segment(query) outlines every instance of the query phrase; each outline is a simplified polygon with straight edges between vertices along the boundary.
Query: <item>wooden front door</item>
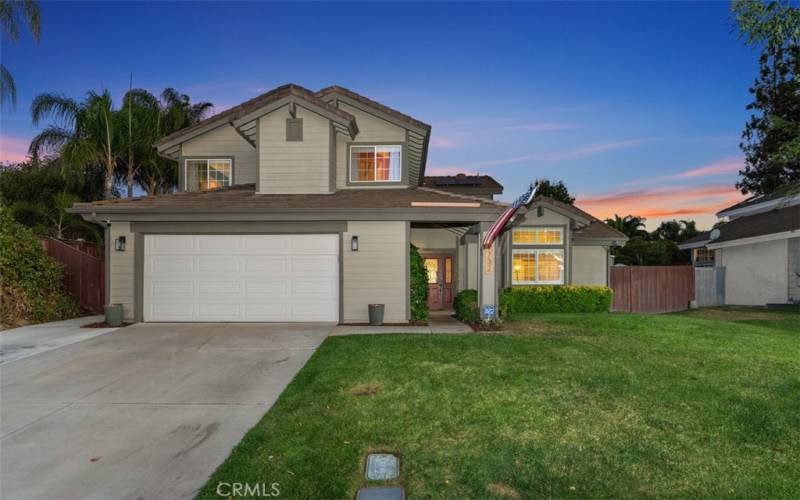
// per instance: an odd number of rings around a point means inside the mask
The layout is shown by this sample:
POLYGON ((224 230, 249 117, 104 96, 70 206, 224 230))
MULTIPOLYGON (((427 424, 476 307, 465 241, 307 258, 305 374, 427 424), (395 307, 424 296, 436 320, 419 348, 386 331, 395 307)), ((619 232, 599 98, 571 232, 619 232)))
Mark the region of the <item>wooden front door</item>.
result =
POLYGON ((453 300, 454 269, 453 262, 453 257, 450 255, 425 255, 424 261, 428 277, 428 305, 430 310, 439 310, 451 307, 453 300))

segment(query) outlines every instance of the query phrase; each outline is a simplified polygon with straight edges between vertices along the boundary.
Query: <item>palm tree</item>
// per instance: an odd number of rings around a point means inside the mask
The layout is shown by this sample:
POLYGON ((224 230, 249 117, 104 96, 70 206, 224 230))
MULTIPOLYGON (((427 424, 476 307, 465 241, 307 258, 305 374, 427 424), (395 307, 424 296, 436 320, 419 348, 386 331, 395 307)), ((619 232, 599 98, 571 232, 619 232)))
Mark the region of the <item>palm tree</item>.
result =
MULTIPOLYGON (((27 24, 33 38, 36 43, 40 41, 41 29, 41 15, 38 2, 31 0, 0 0, 0 28, 6 40, 12 43, 18 42, 20 34, 20 24, 27 24)), ((16 85, 10 72, 4 64, 0 63, 0 108, 8 104, 15 108, 16 105, 16 85)))
POLYGON ((678 243, 685 241, 699 234, 699 232, 696 227, 696 222, 692 220, 673 220, 669 221, 663 221, 659 226, 652 234, 653 238, 658 239, 669 240, 678 243))
POLYGON ((611 227, 631 238, 636 237, 645 238, 649 235, 645 229, 646 218, 632 215, 626 215, 625 217, 621 217, 617 214, 615 214, 613 219, 606 219, 605 223, 611 227))
POLYGON ((128 190, 131 194, 134 179, 149 195, 172 191, 177 184, 177 172, 175 162, 161 157, 156 152, 152 144, 163 137, 181 129, 195 124, 203 120, 214 107, 208 102, 191 103, 189 96, 181 93, 172 88, 166 88, 158 99, 146 90, 134 88, 125 95, 123 114, 127 113, 130 122, 137 122, 126 128, 135 130, 134 139, 130 140, 127 174, 128 190))
POLYGON ((46 118, 52 118, 56 123, 48 125, 32 141, 28 150, 35 159, 43 153, 59 153, 62 160, 74 167, 85 167, 103 164, 105 170, 104 187, 104 199, 112 199, 114 189, 114 173, 117 161, 119 142, 119 119, 109 92, 105 90, 99 94, 93 91, 89 92, 84 102, 80 103, 61 95, 53 94, 41 94, 35 98, 31 106, 32 123, 37 125, 46 118))

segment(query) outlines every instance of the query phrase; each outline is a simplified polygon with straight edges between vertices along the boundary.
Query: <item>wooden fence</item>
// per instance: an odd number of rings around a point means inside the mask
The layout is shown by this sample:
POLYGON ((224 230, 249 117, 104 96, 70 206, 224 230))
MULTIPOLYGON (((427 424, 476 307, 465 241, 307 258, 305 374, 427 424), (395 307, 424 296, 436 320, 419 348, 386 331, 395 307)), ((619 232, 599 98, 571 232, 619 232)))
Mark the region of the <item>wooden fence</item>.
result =
POLYGON ((652 313, 678 311, 687 309, 690 301, 694 299, 694 268, 690 266, 626 266, 624 267, 611 267, 610 272, 610 285, 614 292, 612 311, 631 312, 647 312, 652 313))
POLYGON ((68 292, 72 295, 82 308, 95 313, 103 313, 104 297, 105 269, 103 251, 96 248, 91 254, 80 247, 83 245, 78 245, 53 238, 41 239, 43 246, 47 253, 64 266, 64 285, 68 292))

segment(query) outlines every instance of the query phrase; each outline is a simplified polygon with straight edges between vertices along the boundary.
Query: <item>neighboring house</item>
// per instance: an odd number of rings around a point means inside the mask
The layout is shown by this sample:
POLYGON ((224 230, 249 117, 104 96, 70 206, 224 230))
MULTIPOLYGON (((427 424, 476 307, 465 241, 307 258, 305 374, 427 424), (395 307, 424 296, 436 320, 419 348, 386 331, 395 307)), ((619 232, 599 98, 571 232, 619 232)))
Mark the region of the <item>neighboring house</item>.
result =
MULTIPOLYGON (((479 185, 442 185, 439 178, 424 178, 431 126, 344 88, 332 86, 315 93, 295 85, 285 85, 158 141, 158 153, 179 163, 179 193, 78 204, 70 211, 107 227, 107 302, 122 304, 127 321, 328 321, 350 323, 367 322, 369 303, 384 303, 386 323, 409 321, 409 243, 419 247, 430 275, 430 306, 435 309, 449 308, 457 290, 477 288, 481 305, 496 305, 499 290, 508 285, 553 284, 608 284, 608 248, 626 238, 588 213, 542 196, 517 214, 514 224, 489 251, 481 248, 478 241, 506 206, 490 198, 503 187, 483 176, 479 185)), ((513 191, 525 192, 527 186, 516 186, 513 191)))
POLYGON ((706 248, 714 252, 716 267, 725 267, 725 303, 729 305, 750 305, 783 304, 800 301, 800 184, 794 184, 765 196, 755 196, 721 211, 716 216, 729 221, 710 233, 706 248))
POLYGON ((706 245, 711 241, 710 237, 711 231, 703 231, 694 237, 687 240, 677 246, 682 250, 686 250, 690 252, 691 261, 694 266, 699 267, 710 267, 714 266, 714 250, 710 250, 706 245))

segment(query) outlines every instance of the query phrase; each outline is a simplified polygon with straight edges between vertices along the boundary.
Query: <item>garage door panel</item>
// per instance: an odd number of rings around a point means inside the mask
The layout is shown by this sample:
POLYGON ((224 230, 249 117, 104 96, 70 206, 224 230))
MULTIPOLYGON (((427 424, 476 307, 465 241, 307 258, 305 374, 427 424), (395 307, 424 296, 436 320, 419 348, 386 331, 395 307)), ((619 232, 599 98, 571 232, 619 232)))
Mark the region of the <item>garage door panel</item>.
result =
POLYGON ((180 298, 182 297, 194 295, 194 281, 177 281, 160 279, 160 280, 151 282, 151 294, 153 298, 164 299, 180 298))
POLYGON ((219 253, 223 253, 227 254, 232 252, 237 253, 235 252, 241 248, 241 236, 215 235, 202 235, 194 237, 196 238, 197 248, 201 254, 219 253))
POLYGON ((245 283, 245 292, 248 297, 253 296, 260 296, 276 298, 285 297, 288 293, 288 284, 287 280, 267 280, 261 281, 247 280, 245 283))
POLYGON ((269 258, 248 256, 249 257, 244 257, 244 271, 248 273, 264 272, 273 273, 283 273, 287 271, 288 267, 288 257, 284 256, 278 256, 269 258))
POLYGON ((145 235, 144 309, 146 321, 337 321, 339 316, 339 235, 145 235))
POLYGON ((232 256, 222 257, 224 256, 207 257, 203 256, 198 258, 198 270, 202 273, 238 273, 240 270, 240 263, 238 258, 232 256))
POLYGON ((290 262, 290 273, 308 273, 316 276, 323 275, 331 276, 337 273, 338 269, 338 259, 327 256, 292 256, 290 262))
POLYGON ((198 283, 198 293, 200 297, 209 296, 228 295, 232 295, 238 298, 239 295, 242 289, 241 282, 237 281, 220 281, 200 280, 198 283))
POLYGON ((193 321, 194 317, 194 304, 190 303, 179 303, 160 302, 151 304, 149 309, 150 317, 157 318, 157 321, 193 321))
POLYGON ((154 256, 150 261, 149 269, 156 274, 163 274, 190 273, 194 271, 195 265, 195 260, 193 257, 177 256, 154 256))

